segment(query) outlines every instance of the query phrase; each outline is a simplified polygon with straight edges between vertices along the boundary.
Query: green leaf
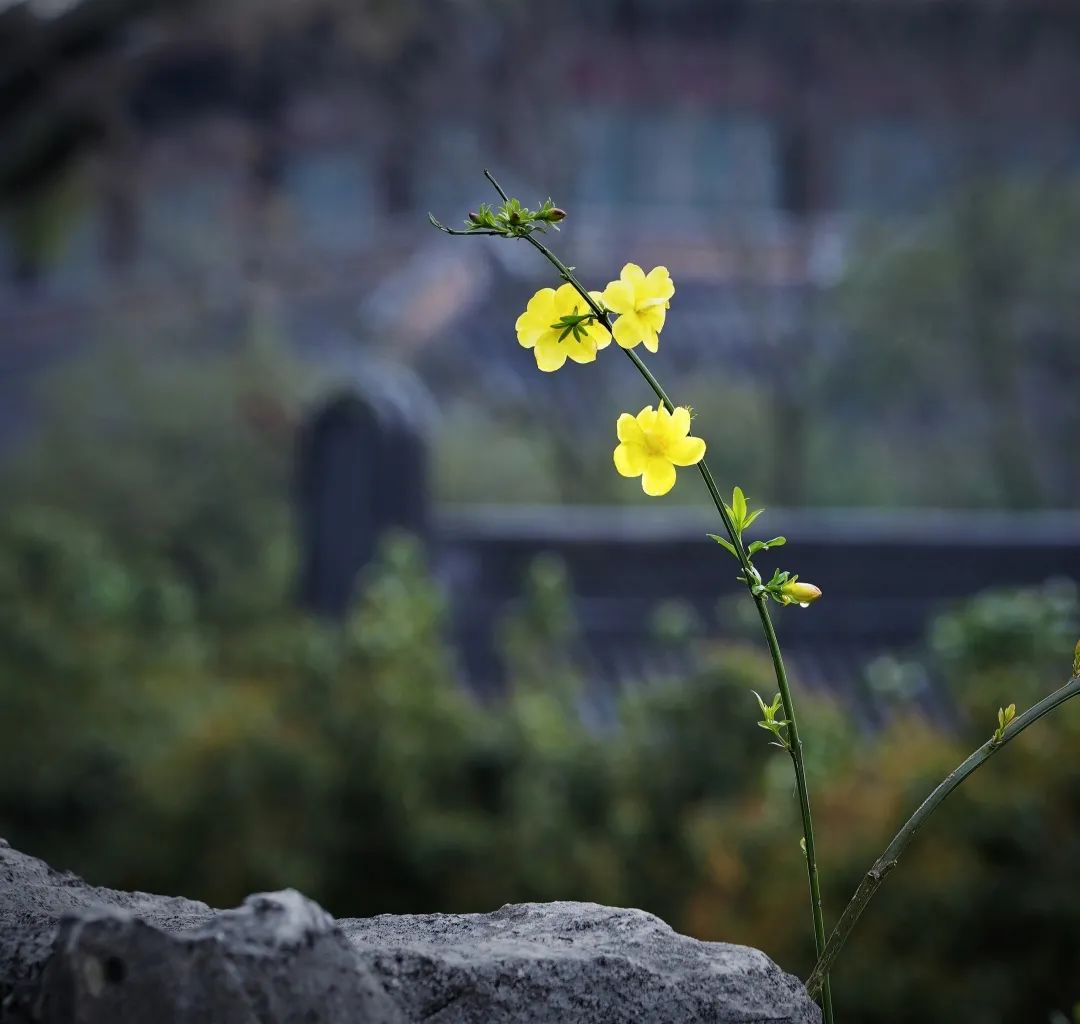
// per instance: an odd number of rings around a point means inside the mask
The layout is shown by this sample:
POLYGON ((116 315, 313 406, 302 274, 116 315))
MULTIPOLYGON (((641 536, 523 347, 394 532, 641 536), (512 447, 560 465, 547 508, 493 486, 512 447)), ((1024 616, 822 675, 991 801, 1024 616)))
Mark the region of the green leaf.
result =
POLYGON ((736 486, 733 491, 731 507, 731 512, 737 526, 742 526, 746 514, 747 508, 746 499, 744 493, 740 487, 736 486))
POLYGON ((786 543, 786 538, 781 536, 765 541, 755 541, 750 544, 748 551, 750 555, 756 554, 757 552, 781 546, 786 543))
POLYGON ((707 536, 722 546, 734 556, 738 558, 736 550, 732 543, 727 539, 715 534, 708 534, 707 536))
POLYGON ((744 529, 748 528, 764 511, 764 509, 759 509, 747 515, 742 524, 744 529))

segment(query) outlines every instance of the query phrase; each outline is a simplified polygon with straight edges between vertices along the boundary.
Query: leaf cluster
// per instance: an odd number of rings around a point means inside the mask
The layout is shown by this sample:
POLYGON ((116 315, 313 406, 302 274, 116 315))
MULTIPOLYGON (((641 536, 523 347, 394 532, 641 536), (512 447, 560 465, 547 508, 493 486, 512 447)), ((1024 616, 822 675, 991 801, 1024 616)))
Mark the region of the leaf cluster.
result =
MULTIPOLYGON (((723 502, 725 510, 740 541, 745 530, 749 528, 764 511, 764 508, 751 510, 742 489, 737 486, 733 490, 731 504, 723 502)), ((786 544, 786 537, 778 536, 766 541, 757 540, 750 543, 746 550, 748 557, 786 544)), ((737 558, 737 550, 730 540, 714 534, 707 535, 737 558)))
POLYGON ((1003 708, 999 708, 997 715, 998 726, 992 736, 991 742, 996 745, 1002 741, 1006 727, 1012 722, 1016 714, 1016 706, 1014 702, 1003 708))
POLYGON ((471 212, 465 222, 466 233, 488 231, 509 237, 522 236, 538 230, 544 232, 550 227, 559 230, 556 223, 566 218, 566 212, 555 205, 550 197, 542 202, 535 210, 524 206, 517 198, 510 197, 498 207, 482 202, 476 212, 471 212))
POLYGON ((785 731, 789 723, 786 719, 776 717, 781 709, 781 695, 777 693, 770 704, 766 704, 763 699, 757 691, 752 691, 759 705, 763 718, 757 722, 758 726, 771 733, 775 739, 769 744, 790 751, 791 747, 785 731))
POLYGON ((787 585, 797 583, 799 578, 797 574, 793 574, 787 571, 781 571, 776 569, 769 581, 763 584, 763 592, 773 600, 782 605, 790 605, 794 600, 782 590, 787 585))
POLYGON ((578 314, 576 305, 573 313, 564 315, 556 322, 550 325, 552 329, 561 331, 558 341, 564 341, 569 335, 573 334, 575 341, 581 341, 585 335, 588 324, 597 318, 593 312, 578 314))

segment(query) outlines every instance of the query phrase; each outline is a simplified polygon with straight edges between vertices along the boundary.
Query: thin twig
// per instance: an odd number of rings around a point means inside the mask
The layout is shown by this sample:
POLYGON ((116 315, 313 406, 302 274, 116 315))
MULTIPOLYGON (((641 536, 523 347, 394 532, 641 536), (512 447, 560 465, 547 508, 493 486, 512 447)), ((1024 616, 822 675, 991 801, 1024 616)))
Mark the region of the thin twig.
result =
POLYGON ((822 988, 831 967, 859 918, 888 875, 896 866, 902 853, 915 837, 921 827, 942 802, 974 772, 999 750, 1014 739, 1028 727, 1080 692, 1080 676, 1074 676, 1069 682, 1014 719, 997 742, 992 739, 983 744, 946 777, 926 799, 900 830, 886 849, 864 876, 830 936, 824 951, 805 984, 812 995, 822 988))
POLYGON ((485 177, 494 187, 504 202, 509 202, 509 197, 496 180, 488 169, 484 169, 483 173, 485 177))
POLYGON ((504 232, 493 229, 453 229, 444 225, 439 221, 429 212, 428 217, 430 223, 439 230, 449 235, 456 236, 463 236, 484 235, 491 236, 495 235, 499 236, 503 236, 504 232))

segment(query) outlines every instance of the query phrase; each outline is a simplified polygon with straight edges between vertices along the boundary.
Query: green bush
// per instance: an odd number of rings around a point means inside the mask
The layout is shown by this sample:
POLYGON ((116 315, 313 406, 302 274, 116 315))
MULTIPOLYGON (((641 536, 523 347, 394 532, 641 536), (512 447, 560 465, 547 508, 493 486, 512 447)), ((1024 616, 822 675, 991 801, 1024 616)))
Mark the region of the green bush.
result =
MULTIPOLYGON (((812 966, 797 808, 787 754, 768 747, 751 691, 774 692, 770 662, 756 647, 704 642, 702 624, 677 605, 657 608, 655 636, 696 650, 695 670, 625 691, 607 723, 583 725, 588 685, 578 666, 572 599, 563 567, 546 558, 534 566, 512 615, 498 628, 510 676, 505 696, 484 705, 469 695, 446 637, 446 607, 415 542, 396 538, 366 576, 345 627, 334 628, 295 611, 289 601, 290 553, 282 448, 236 426, 237 401, 259 374, 221 365, 234 405, 188 453, 210 492, 175 473, 168 438, 181 435, 180 412, 166 405, 110 422, 110 447, 42 441, 55 455, 10 478, 0 532, 0 832, 14 844, 101 884, 181 893, 227 906, 254 889, 298 886, 339 914, 489 910, 509 901, 576 899, 645 907, 692 935, 758 945, 796 973, 812 966)), ((1080 708, 1068 706, 1013 744, 954 795, 913 846, 855 932, 835 974, 841 1018, 863 1022, 1045 1021, 1080 998, 1080 900, 1073 885, 1080 848, 1080 708)), ((982 595, 939 618, 919 663, 878 665, 875 681, 902 694, 907 681, 929 677, 953 695, 961 714, 945 725, 899 714, 882 734, 861 734, 844 708, 799 694, 829 913, 835 917, 865 870, 929 789, 993 728, 999 704, 1029 705, 1066 676, 1080 620, 1076 586, 1057 583, 1026 591, 982 595)))

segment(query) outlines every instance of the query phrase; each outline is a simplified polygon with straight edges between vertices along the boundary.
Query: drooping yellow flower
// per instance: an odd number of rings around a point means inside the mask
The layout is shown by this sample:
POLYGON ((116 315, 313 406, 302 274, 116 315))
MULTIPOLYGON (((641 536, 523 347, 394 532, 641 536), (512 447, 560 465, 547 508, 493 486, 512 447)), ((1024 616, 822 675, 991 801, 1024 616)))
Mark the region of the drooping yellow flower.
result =
MULTIPOLYGON (((590 313, 588 305, 571 284, 564 284, 559 289, 543 288, 535 293, 516 322, 517 337, 522 347, 532 349, 539 369, 546 372, 552 372, 562 367, 568 357, 578 363, 586 363, 596 360, 597 350, 610 344, 610 334, 594 319, 584 319, 575 325, 574 319, 590 313)), ((595 301, 600 302, 599 292, 589 292, 595 301)))
POLYGON ((689 435, 691 417, 688 408, 678 406, 672 414, 662 405, 656 408, 647 406, 635 416, 625 412, 617 420, 617 432, 620 443, 613 452, 616 470, 625 477, 641 476, 643 489, 649 496, 660 496, 671 490, 676 480, 675 466, 693 466, 704 457, 706 446, 704 440, 689 435))
POLYGON ((631 349, 642 342, 651 353, 658 350, 658 334, 662 329, 675 287, 665 266, 656 267, 646 275, 640 266, 629 262, 622 269, 619 280, 610 282, 603 293, 603 301, 608 310, 619 315, 612 326, 615 339, 622 348, 631 349))

